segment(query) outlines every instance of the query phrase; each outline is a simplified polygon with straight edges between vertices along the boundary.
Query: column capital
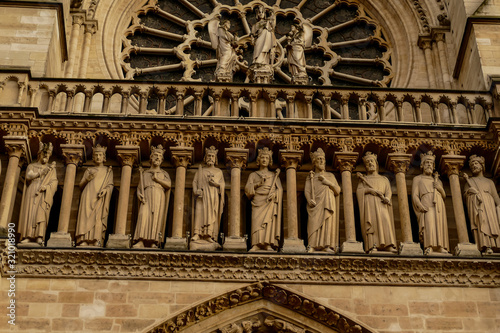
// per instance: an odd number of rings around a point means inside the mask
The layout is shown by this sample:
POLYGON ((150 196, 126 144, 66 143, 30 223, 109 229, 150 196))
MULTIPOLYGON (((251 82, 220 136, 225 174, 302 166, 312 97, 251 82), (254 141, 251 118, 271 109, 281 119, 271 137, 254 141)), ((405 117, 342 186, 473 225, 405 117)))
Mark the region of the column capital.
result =
POLYGON ((466 159, 466 157, 461 155, 443 155, 441 158, 440 166, 440 170, 445 173, 449 176, 454 175, 458 175, 463 166, 466 159))
POLYGON ((335 152, 334 155, 334 167, 339 169, 341 172, 346 171, 352 172, 353 169, 356 164, 359 154, 360 153, 354 152, 335 152))
POLYGON ((248 159, 249 149, 235 148, 225 148, 226 159, 226 163, 232 168, 237 168, 242 169, 246 168, 246 164, 248 159))
POLYGON ((85 160, 86 153, 84 145, 66 144, 61 144, 62 153, 64 158, 65 162, 66 165, 71 164, 78 166, 85 160))
POLYGON ((388 169, 392 171, 392 172, 396 174, 399 173, 406 173, 408 170, 410 162, 412 156, 411 154, 393 153, 389 153, 388 155, 386 164, 388 169))
POLYGON ((304 153, 302 150, 280 150, 279 152, 280 156, 280 160, 283 167, 287 169, 291 168, 296 169, 300 168, 302 160, 304 153))
POLYGON ((129 166, 131 167, 135 164, 140 161, 140 148, 137 146, 130 146, 120 145, 116 147, 119 162, 123 166, 129 166))
POLYGON ((193 158, 194 148, 192 147, 171 147, 172 159, 173 163, 176 168, 181 166, 185 168, 192 162, 193 158))
POLYGON ((6 149, 10 157, 14 156, 20 158, 18 159, 25 158, 28 164, 31 162, 31 155, 28 138, 23 136, 4 136, 4 141, 6 149))

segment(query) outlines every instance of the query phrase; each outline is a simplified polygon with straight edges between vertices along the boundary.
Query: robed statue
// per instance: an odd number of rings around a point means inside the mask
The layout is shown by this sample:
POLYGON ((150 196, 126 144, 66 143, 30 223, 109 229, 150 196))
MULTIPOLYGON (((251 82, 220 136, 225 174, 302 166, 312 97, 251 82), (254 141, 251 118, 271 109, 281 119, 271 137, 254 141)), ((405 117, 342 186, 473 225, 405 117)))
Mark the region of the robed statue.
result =
POLYGON ((53 202, 53 198, 58 184, 55 166, 55 162, 49 163, 53 148, 52 143, 42 143, 38 152, 37 161, 29 164, 27 168, 19 221, 20 243, 26 245, 43 246, 50 213, 53 202))
MULTIPOLYGON (((308 76, 306 70, 306 60, 305 56, 306 38, 306 34, 304 29, 304 25, 297 23, 291 24, 291 29, 287 36, 287 60, 290 73, 292 77, 292 83, 299 84, 308 84, 308 76)), ((309 47, 310 45, 310 39, 313 37, 311 32, 309 40, 309 47)))
POLYGON ((356 191, 360 213, 361 228, 366 252, 375 253, 379 251, 397 253, 394 221, 392 207, 392 193, 390 183, 387 177, 383 176, 378 173, 379 167, 376 154, 367 152, 363 158, 363 160, 367 173, 366 175, 358 174, 360 180, 356 191))
POLYGON ((209 22, 208 26, 212 47, 216 50, 217 64, 215 74, 217 81, 227 82, 231 82, 237 65, 237 55, 236 50, 238 47, 236 38, 229 30, 231 25, 229 20, 218 20, 216 19, 209 22))
POLYGON ((311 153, 311 158, 314 168, 306 179, 304 192, 307 202, 308 221, 307 225, 308 237, 308 252, 322 251, 329 252, 336 252, 339 242, 339 196, 341 189, 335 177, 332 173, 325 171, 326 166, 325 153, 320 147, 316 152, 311 153))
POLYGON ((469 164, 473 177, 463 174, 466 181, 464 192, 465 201, 475 240, 479 250, 487 254, 491 254, 494 252, 500 252, 500 199, 494 183, 491 179, 486 178, 483 174, 485 170, 485 160, 483 156, 472 155, 469 160, 469 164))
POLYGON ((270 71, 273 64, 275 55, 276 43, 275 33, 274 32, 276 24, 276 17, 273 11, 269 9, 267 11, 261 3, 255 9, 257 22, 252 26, 251 35, 251 40, 254 47, 252 67, 267 67, 270 71))
POLYGON ((212 146, 205 149, 205 159, 204 157, 205 166, 200 165, 198 170, 195 175, 193 181, 194 206, 193 223, 193 235, 190 246, 193 249, 202 248, 206 250, 214 250, 221 247, 217 242, 219 232, 219 228, 224 206, 224 199, 225 183, 222 171, 216 167, 218 150, 212 146))
POLYGON ((437 172, 433 173, 435 165, 435 155, 431 152, 421 155, 421 168, 423 173, 417 176, 413 179, 412 190, 412 199, 413 207, 419 223, 419 230, 420 240, 423 244, 425 250, 425 254, 429 255, 435 252, 443 254, 448 254, 449 243, 448 230, 446 211, 444 200, 446 196, 442 183, 437 172))
POLYGON ((259 150, 256 162, 260 170, 251 173, 245 187, 245 192, 248 198, 251 199, 252 206, 251 229, 251 242, 252 246, 249 251, 277 251, 279 243, 281 228, 281 214, 283 191, 279 175, 280 168, 273 172, 268 168, 272 160, 272 152, 266 147, 259 150))
POLYGON ((148 247, 155 248, 160 247, 165 235, 165 229, 170 195, 171 181, 168 173, 160 168, 161 165, 164 160, 164 155, 165 151, 161 145, 151 147, 150 162, 150 168, 146 170, 140 169, 140 179, 137 194, 139 201, 139 206, 137 223, 133 239, 134 243, 133 248, 139 248, 148 247))
POLYGON ((92 246, 103 247, 105 235, 107 228, 110 201, 113 188, 113 172, 111 166, 107 167, 103 165, 106 160, 106 147, 102 147, 98 145, 93 150, 93 162, 95 166, 87 168, 81 180, 79 185, 82 190, 78 214, 76 231, 75 236, 77 246, 92 246))

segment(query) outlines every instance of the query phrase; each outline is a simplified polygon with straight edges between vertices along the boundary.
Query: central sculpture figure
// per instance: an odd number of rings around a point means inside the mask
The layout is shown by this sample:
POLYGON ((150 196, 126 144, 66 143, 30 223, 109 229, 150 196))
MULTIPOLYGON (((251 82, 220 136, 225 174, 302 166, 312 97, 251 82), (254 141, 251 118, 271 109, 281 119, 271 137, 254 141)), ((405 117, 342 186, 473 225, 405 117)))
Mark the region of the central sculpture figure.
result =
POLYGON ((253 61, 251 67, 253 74, 254 81, 258 83, 269 83, 270 78, 273 74, 272 66, 274 61, 276 46, 276 40, 274 32, 276 24, 276 18, 274 13, 271 9, 265 10, 264 5, 258 5, 256 8, 256 14, 257 22, 252 27, 251 36, 251 42, 254 46, 253 57, 253 61))
POLYGON ((356 192, 360 210, 360 218, 365 247, 365 251, 372 253, 380 251, 397 252, 396 247, 396 241, 393 214, 391 203, 392 193, 389 180, 378 173, 378 168, 377 155, 367 152, 363 158, 367 173, 366 177, 359 173, 357 174, 360 179, 356 192))
POLYGON ((206 167, 200 166, 193 179, 193 192, 195 197, 194 206, 193 235, 190 246, 192 250, 198 249, 209 250, 215 250, 221 247, 217 242, 219 231, 219 227, 224 206, 224 197, 225 183, 223 174, 221 170, 215 167, 217 163, 217 156, 218 150, 213 146, 205 150, 205 160, 206 167))
POLYGON ((275 172, 271 172, 268 167, 272 160, 272 152, 266 147, 259 150, 256 162, 260 169, 250 174, 245 188, 245 192, 248 198, 252 200, 251 238, 252 246, 250 252, 262 250, 267 251, 277 250, 279 243, 281 227, 281 210, 283 189, 279 177, 279 168, 275 172))

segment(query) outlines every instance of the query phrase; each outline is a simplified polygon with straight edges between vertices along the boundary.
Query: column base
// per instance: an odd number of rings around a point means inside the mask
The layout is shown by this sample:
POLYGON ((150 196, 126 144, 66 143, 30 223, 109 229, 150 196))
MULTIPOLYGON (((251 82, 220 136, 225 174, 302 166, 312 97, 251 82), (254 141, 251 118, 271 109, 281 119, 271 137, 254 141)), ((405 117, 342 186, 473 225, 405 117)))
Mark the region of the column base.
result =
POLYGON ((247 243, 245 238, 241 237, 234 236, 230 236, 225 238, 223 246, 223 251, 236 252, 247 252, 247 243))
POLYGON ((197 240, 195 241, 191 240, 189 245, 189 249, 193 251, 215 251, 221 248, 220 244, 216 242, 210 242, 203 240, 197 240))
POLYGON ((284 239, 283 248, 282 246, 281 252, 286 253, 304 253, 307 251, 303 240, 299 239, 284 239))
POLYGON ((73 244, 70 233, 58 232, 52 232, 49 239, 47 243, 47 247, 48 247, 68 248, 73 247, 73 244))
POLYGON ((188 246, 187 239, 185 238, 167 237, 164 247, 164 249, 169 250, 174 250, 174 251, 178 250, 183 251, 188 250, 188 246))
POLYGON ((411 242, 401 242, 400 245, 399 251, 399 255, 406 256, 421 256, 423 255, 423 251, 420 246, 420 244, 411 242))
POLYGON ((106 248, 122 248, 129 249, 131 246, 131 240, 129 235, 115 234, 110 234, 108 240, 106 244, 106 248))
POLYGON ((459 243, 455 248, 454 252, 455 256, 464 257, 480 257, 481 253, 478 249, 476 244, 470 243, 459 243))
POLYGON ((345 241, 341 246, 340 252, 343 253, 363 254, 365 254, 365 253, 362 242, 354 241, 345 241))

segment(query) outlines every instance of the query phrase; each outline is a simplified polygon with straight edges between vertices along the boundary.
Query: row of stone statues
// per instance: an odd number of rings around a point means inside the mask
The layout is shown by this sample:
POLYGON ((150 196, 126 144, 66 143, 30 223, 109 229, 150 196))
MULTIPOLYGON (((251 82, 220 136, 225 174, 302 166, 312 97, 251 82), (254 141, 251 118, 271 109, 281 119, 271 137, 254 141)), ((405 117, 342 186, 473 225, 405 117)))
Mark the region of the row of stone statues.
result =
MULTIPOLYGON (((252 64, 249 68, 250 73, 250 77, 254 82, 261 83, 269 83, 274 73, 273 64, 274 66, 278 45, 275 35, 276 19, 275 13, 270 9, 265 9, 263 5, 258 5, 255 9, 256 19, 256 23, 252 26, 250 36, 250 42, 253 46, 252 64)), ((218 60, 215 72, 216 80, 224 82, 231 82, 234 73, 242 64, 238 62, 237 52, 239 48, 239 39, 229 31, 231 26, 229 20, 219 20, 218 18, 210 22, 208 26, 212 46, 216 51, 217 60, 218 60)), ((287 42, 286 47, 287 62, 291 76, 291 82, 298 84, 308 84, 308 76, 306 70, 305 47, 311 44, 312 38, 312 32, 307 34, 305 32, 306 27, 300 23, 294 23, 286 37, 287 42)), ((243 43, 245 39, 242 36, 243 43)))
MULTIPOLYGON (((396 253, 397 247, 392 205, 392 193, 389 179, 378 173, 379 168, 376 155, 368 151, 363 159, 367 174, 358 173, 359 181, 356 191, 359 207, 361 228, 366 252, 373 253, 379 252, 396 253)), ((267 147, 259 150, 256 161, 258 169, 250 174, 244 190, 252 205, 251 222, 251 251, 277 251, 280 244, 283 191, 279 175, 281 169, 269 170, 272 159, 272 151, 267 147)), ((321 148, 311 154, 313 168, 306 179, 304 193, 307 202, 308 222, 307 227, 309 252, 337 252, 339 245, 339 198, 341 189, 334 175, 326 170, 325 154, 321 148)), ((161 246, 166 228, 171 185, 169 174, 160 168, 164 158, 165 151, 161 145, 151 148, 150 169, 140 171, 140 179, 137 191, 139 205, 137 223, 133 238, 134 248, 161 246)), ((219 227, 224 206, 225 181, 222 171, 217 166, 217 150, 213 146, 205 150, 204 166, 200 165, 193 179, 193 211, 191 249, 220 249, 218 242, 219 227)), ((431 152, 421 155, 422 174, 413 179, 411 196, 414 210, 418 219, 420 240, 427 254, 448 254, 449 248, 448 230, 445 203, 446 194, 438 173, 434 172, 435 156, 431 152)), ((104 165, 107 148, 96 146, 93 151, 94 166, 87 168, 80 182, 81 194, 75 237, 77 246, 102 246, 106 232, 113 181, 113 169, 104 165)), ((41 145, 37 160, 29 165, 26 172, 26 184, 22 201, 19 225, 22 243, 43 244, 50 212, 57 186, 55 163, 49 163, 53 148, 51 143, 41 145)), ((493 181, 484 177, 485 161, 483 157, 472 155, 469 162, 473 177, 465 175, 466 183, 464 194, 467 209, 478 248, 487 253, 500 250, 500 200, 493 181)))

